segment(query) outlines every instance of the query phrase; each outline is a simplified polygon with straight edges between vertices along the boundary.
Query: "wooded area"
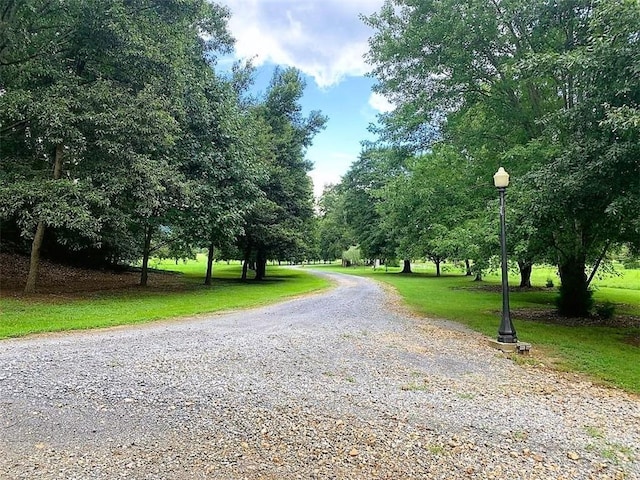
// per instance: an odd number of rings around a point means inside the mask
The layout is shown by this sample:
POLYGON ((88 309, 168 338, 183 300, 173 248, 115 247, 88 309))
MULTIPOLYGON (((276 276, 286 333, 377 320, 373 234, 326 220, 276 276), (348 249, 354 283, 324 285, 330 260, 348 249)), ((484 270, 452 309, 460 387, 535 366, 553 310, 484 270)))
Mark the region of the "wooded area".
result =
MULTIPOLYGON (((299 102, 305 86, 301 75, 296 69, 277 69, 263 98, 249 96, 253 70, 250 64, 238 65, 227 75, 216 73, 216 56, 229 52, 234 42, 227 31, 228 9, 204 0, 137 0, 124 2, 31 0, 5 2, 0 13, 0 176, 0 209, 3 250, 31 253, 31 266, 25 292, 36 291, 40 255, 96 267, 132 264, 142 259, 141 285, 147 284, 149 256, 191 256, 194 249, 207 248, 213 261, 215 249, 223 249, 223 258, 240 258, 255 265, 257 279, 263 278, 267 259, 298 256, 313 217, 312 185, 307 173, 312 166, 303 156, 313 137, 327 121, 318 111, 303 118, 299 102)), ((205 281, 210 282, 211 263, 205 281)))

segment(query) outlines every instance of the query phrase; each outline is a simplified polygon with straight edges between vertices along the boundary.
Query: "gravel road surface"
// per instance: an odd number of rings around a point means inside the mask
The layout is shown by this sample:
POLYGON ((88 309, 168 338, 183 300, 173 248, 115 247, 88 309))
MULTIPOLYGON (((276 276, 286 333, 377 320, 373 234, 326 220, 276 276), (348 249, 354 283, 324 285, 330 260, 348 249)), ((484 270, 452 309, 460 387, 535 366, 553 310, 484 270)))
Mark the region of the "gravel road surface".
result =
POLYGON ((616 390, 598 387, 577 376, 553 373, 538 365, 519 365, 487 346, 485 338, 447 322, 418 318, 403 311, 396 298, 368 279, 327 273, 338 285, 332 290, 259 309, 141 326, 77 333, 48 335, 0 342, 0 479, 523 479, 640 479, 640 399, 616 390))

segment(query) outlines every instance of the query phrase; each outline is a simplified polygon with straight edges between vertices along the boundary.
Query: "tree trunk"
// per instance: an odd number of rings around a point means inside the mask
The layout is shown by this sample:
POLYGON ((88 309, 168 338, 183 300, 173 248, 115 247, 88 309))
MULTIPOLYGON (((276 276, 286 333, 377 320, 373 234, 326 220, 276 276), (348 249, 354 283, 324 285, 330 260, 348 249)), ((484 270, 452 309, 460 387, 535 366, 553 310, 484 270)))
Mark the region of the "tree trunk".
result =
POLYGON ((151 247, 152 227, 148 226, 145 231, 145 235, 143 251, 143 257, 142 268, 141 273, 140 286, 147 286, 148 282, 148 264, 150 253, 151 247))
POLYGON ((441 276, 441 270, 440 268, 441 260, 438 256, 434 261, 434 262, 436 266, 436 276, 439 277, 441 276))
POLYGON ((207 269, 204 284, 208 286, 211 285, 212 281, 212 273, 214 253, 214 245, 212 241, 209 246, 208 252, 207 265, 207 269))
POLYGON ((588 289, 601 263, 605 257, 606 253, 612 242, 612 241, 611 237, 606 243, 600 255, 597 259, 587 280, 587 287, 588 289))
POLYGON ((256 269, 256 273, 255 280, 260 281, 264 279, 266 275, 266 264, 267 262, 266 255, 263 249, 258 249, 257 253, 256 266, 255 264, 256 269))
POLYGON ((531 277, 533 262, 528 261, 518 260, 518 264, 520 273, 520 283, 519 288, 531 288, 531 277))
MULTIPOLYGON (((28 294, 34 293, 36 289, 38 275, 40 263, 41 249, 43 242, 45 230, 45 224, 43 220, 39 220, 37 225, 36 230, 32 244, 30 259, 29 271, 25 287, 24 292, 28 294)), ((64 147, 62 144, 57 144, 54 156, 54 164, 53 179, 57 180, 61 178, 62 174, 64 147)))
POLYGON ((403 269, 401 272, 401 273, 406 274, 412 274, 410 260, 408 259, 404 259, 403 264, 403 269))
POLYGON ((242 281, 246 281, 247 279, 248 264, 248 260, 245 259, 243 262, 242 272, 241 279, 242 281))
POLYGON ((243 263, 241 279, 242 281, 246 281, 247 279, 247 273, 249 266, 249 261, 251 253, 252 248, 250 242, 245 249, 243 263))
POLYGON ((467 276, 471 276, 472 274, 472 272, 469 259, 465 259, 466 275, 467 276))
POLYGON ((557 302, 558 312, 562 315, 568 317, 584 317, 588 316, 593 303, 592 294, 588 287, 585 271, 585 261, 584 256, 573 256, 563 260, 558 266, 561 282, 557 302))
POLYGON ((45 226, 43 221, 39 221, 36 230, 32 244, 30 262, 29 271, 26 284, 24 291, 27 294, 35 293, 40 261, 40 253, 45 231, 45 226))

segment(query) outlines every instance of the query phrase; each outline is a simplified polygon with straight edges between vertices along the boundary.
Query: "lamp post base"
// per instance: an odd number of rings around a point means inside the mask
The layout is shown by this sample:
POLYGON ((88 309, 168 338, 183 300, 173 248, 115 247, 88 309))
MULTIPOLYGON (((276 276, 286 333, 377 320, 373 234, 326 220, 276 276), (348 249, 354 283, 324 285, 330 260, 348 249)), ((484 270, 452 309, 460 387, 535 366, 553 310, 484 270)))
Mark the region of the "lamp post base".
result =
POLYGON ((497 336, 497 341, 503 343, 517 343, 518 341, 515 332, 511 333, 499 333, 498 338, 497 336))
POLYGON ((490 346, 505 353, 517 353, 527 355, 530 353, 531 348, 531 344, 523 342, 503 342, 493 339, 489 339, 488 342, 490 346))

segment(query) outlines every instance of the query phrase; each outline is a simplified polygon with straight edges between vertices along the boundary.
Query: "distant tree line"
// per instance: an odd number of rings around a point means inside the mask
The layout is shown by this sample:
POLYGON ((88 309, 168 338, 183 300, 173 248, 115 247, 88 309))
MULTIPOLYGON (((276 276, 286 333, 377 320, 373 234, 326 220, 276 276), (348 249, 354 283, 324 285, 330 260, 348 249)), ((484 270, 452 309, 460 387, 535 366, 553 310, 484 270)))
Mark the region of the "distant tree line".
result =
POLYGON ((110 266, 142 262, 141 285, 147 284, 149 258, 163 249, 178 257, 198 249, 208 249, 209 261, 206 282, 211 282, 211 262, 215 256, 241 259, 255 267, 257 279, 264 278, 267 260, 299 257, 309 246, 313 224, 313 196, 305 150, 327 120, 317 111, 304 118, 300 105, 305 83, 296 69, 277 69, 263 98, 253 98, 248 92, 253 73, 252 65, 236 65, 229 74, 216 73, 217 56, 231 52, 233 40, 227 30, 228 9, 204 0, 133 0, 119 3, 96 0, 7 0, 0 8, 0 223, 3 250, 30 254, 30 270, 25 291, 36 291, 40 258, 69 259, 86 266, 110 266))
POLYGON ((511 174, 507 205, 507 228, 510 257, 520 270, 522 286, 529 286, 532 264, 542 262, 557 265, 561 281, 558 309, 565 316, 587 316, 592 305, 590 284, 597 270, 617 251, 637 255, 640 248, 640 10, 636 0, 573 0, 569 1, 523 0, 445 0, 441 1, 387 0, 379 12, 363 19, 374 30, 367 57, 377 82, 375 89, 396 105, 393 111, 379 116, 378 141, 367 146, 340 183, 327 189, 320 203, 319 233, 322 256, 329 258, 357 243, 366 258, 405 259, 405 272, 410 259, 430 259, 439 268, 443 261, 463 261, 469 274, 482 275, 499 251, 497 195, 491 177, 501 165, 511 174))

